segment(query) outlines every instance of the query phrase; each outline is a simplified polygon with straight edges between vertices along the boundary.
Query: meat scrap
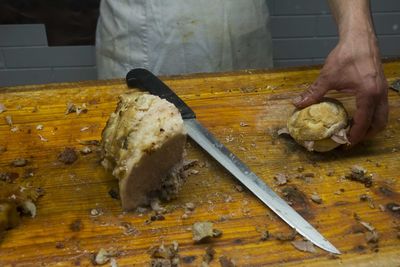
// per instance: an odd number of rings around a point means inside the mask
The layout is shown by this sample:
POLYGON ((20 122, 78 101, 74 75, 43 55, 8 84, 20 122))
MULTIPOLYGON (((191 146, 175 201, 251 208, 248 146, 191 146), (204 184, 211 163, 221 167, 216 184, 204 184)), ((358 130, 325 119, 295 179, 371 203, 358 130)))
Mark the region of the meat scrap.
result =
POLYGON ((364 184, 366 188, 367 187, 371 187, 372 185, 372 177, 371 175, 367 175, 367 170, 360 166, 356 165, 355 165, 351 167, 351 173, 347 175, 345 175, 345 178, 350 180, 359 182, 364 184))
POLYGON ((69 165, 76 161, 78 158, 77 154, 74 148, 66 147, 58 156, 58 160, 63 163, 67 165, 69 165))
POLYGON ((287 175, 280 173, 279 173, 274 176, 275 182, 276 184, 280 186, 280 185, 284 185, 288 182, 288 178, 287 175))
POLYGON ((5 181, 0 180, 0 237, 4 231, 13 228, 17 226, 20 220, 20 215, 30 215, 32 218, 36 216, 37 211, 36 206, 34 203, 38 198, 44 194, 43 190, 40 188, 30 186, 30 183, 18 184, 8 183, 5 181))
POLYGON ((3 105, 5 104, 0 103, 0 114, 6 111, 7 110, 5 106, 3 105))
POLYGON ((373 227, 370 223, 360 220, 362 219, 358 216, 354 218, 368 231, 365 234, 365 239, 367 243, 372 251, 377 252, 379 249, 379 235, 374 226, 373 227))
POLYGON ((78 115, 82 113, 87 113, 88 110, 85 103, 80 106, 78 106, 73 103, 69 102, 67 105, 66 112, 65 110, 65 115, 72 113, 76 113, 78 115))
POLYGON ((235 262, 231 259, 225 256, 221 256, 219 259, 219 260, 221 267, 234 267, 236 266, 235 262))
POLYGON ((365 234, 365 238, 368 244, 369 243, 378 243, 379 239, 379 236, 377 232, 375 231, 370 231, 366 233, 365 234))
POLYGON ((179 266, 180 262, 179 253, 178 255, 179 246, 177 242, 173 241, 172 245, 166 246, 163 243, 159 246, 151 247, 148 252, 149 252, 151 259, 150 266, 155 267, 175 267, 179 266))
POLYGON ((103 265, 110 261, 111 258, 117 256, 118 256, 119 253, 116 250, 112 249, 107 250, 103 248, 101 248, 94 256, 92 259, 93 266, 94 265, 103 265))
POLYGON ((114 187, 112 188, 108 191, 108 195, 109 194, 111 198, 118 200, 120 199, 119 190, 119 188, 118 187, 114 187))
POLYGON ((22 158, 17 158, 19 159, 15 159, 12 163, 13 166, 16 167, 23 167, 27 165, 28 163, 28 161, 26 159, 22 158))
POLYGON ((81 150, 80 148, 80 152, 82 155, 86 155, 91 153, 92 151, 93 150, 89 147, 87 146, 84 146, 81 150))
POLYGON ((8 183, 13 183, 19 176, 19 174, 14 172, 3 172, 5 173, 0 173, 0 181, 2 181, 8 183))
POLYGON ((89 145, 98 146, 100 145, 100 141, 98 140, 78 140, 78 143, 82 145, 89 145))
POLYGON ((360 194, 360 201, 367 202, 368 202, 369 207, 373 209, 375 208, 375 206, 374 202, 372 198, 366 194, 362 194, 361 196, 360 194))
POLYGON ((213 229, 213 223, 209 222, 197 222, 193 224, 192 229, 193 241, 198 242, 208 241, 210 238, 219 237, 222 235, 222 231, 221 231, 217 229, 213 229))
POLYGON ((216 252, 212 247, 207 247, 205 251, 205 255, 203 255, 201 266, 202 267, 208 267, 211 261, 214 259, 216 252))
POLYGON ((237 184, 235 185, 234 186, 235 190, 238 192, 243 192, 244 190, 244 189, 241 185, 237 184))
POLYGON ((313 253, 317 252, 316 251, 314 245, 309 241, 299 240, 295 240, 297 241, 292 241, 291 244, 297 249, 301 251, 313 253))
POLYGON ((274 235, 277 240, 284 241, 293 241, 295 238, 297 234, 297 232, 294 228, 292 232, 288 234, 286 233, 282 233, 280 232, 274 235))
POLYGON ((263 230, 261 233, 260 239, 261 241, 265 241, 269 239, 270 238, 270 234, 268 230, 263 230))
POLYGON ((5 116, 5 120, 7 124, 11 127, 13 126, 13 121, 11 116, 5 116))
POLYGON ((322 204, 322 200, 320 196, 315 192, 313 192, 311 196, 311 200, 316 203, 318 204, 322 204))
POLYGON ((400 204, 394 203, 389 203, 387 204, 386 205, 386 209, 392 212, 396 213, 396 212, 400 214, 400 204))

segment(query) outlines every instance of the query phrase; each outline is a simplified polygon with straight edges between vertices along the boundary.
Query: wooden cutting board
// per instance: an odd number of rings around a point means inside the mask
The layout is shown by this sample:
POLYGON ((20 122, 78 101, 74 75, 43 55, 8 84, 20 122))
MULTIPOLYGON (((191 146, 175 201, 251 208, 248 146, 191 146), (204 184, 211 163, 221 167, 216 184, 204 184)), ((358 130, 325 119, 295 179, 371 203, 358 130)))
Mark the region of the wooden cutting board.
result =
MULTIPOLYGON (((1 88, 0 100, 8 109, 0 115, 0 145, 8 149, 0 155, 0 172, 10 171, 19 173, 18 183, 25 179, 45 190, 45 194, 37 203, 38 212, 35 218, 25 217, 17 228, 8 231, 0 244, 0 266, 91 266, 90 256, 101 248, 118 250, 119 254, 115 258, 119 266, 145 266, 150 262, 149 247, 175 241, 180 245, 179 253, 182 266, 200 266, 206 246, 212 246, 217 253, 210 266, 219 266, 219 256, 227 256, 239 266, 400 266, 400 213, 387 210, 387 204, 400 202, 400 95, 392 90, 389 94, 390 112, 388 128, 373 139, 349 151, 339 150, 325 154, 307 152, 287 138, 277 136, 276 132, 293 110, 290 100, 309 85, 318 75, 318 68, 285 70, 237 72, 233 73, 169 77, 164 78, 165 82, 193 108, 201 122, 246 163, 267 183, 279 193, 296 190, 296 195, 290 195, 293 206, 332 243, 344 254, 334 257, 319 249, 314 253, 302 252, 294 248, 290 241, 275 240, 278 233, 290 233, 291 229, 249 192, 237 190, 238 182, 194 143, 189 140, 187 159, 198 159, 198 164, 192 168, 199 172, 190 176, 177 199, 165 205, 171 210, 163 220, 148 222, 151 213, 122 213, 119 202, 109 196, 109 190, 117 185, 116 180, 99 165, 99 153, 82 155, 71 165, 65 165, 57 160, 57 156, 65 147, 82 148, 77 140, 100 140, 102 130, 111 112, 115 109, 118 95, 129 90, 123 80, 99 81, 1 88), (221 237, 204 244, 194 244, 190 226, 197 221, 213 221, 215 227, 224 233, 221 237), (373 175, 373 185, 368 189, 362 184, 342 178, 356 163, 373 175), (373 226, 379 234, 378 246, 365 242, 366 229, 355 219, 355 214, 363 221, 373 226), (80 114, 65 114, 68 102, 78 105, 86 104, 88 112, 80 114), (26 167, 14 168, 10 163, 16 158, 27 158, 30 162, 26 167), (276 186, 274 176, 278 174, 284 174, 291 178, 286 185, 276 186), (186 218, 182 218, 187 202, 195 203, 195 210, 186 218), (12 132, 5 121, 5 116, 11 116, 18 131, 12 132), (322 204, 315 204, 309 197, 315 192, 322 198, 322 204), (268 230, 271 236, 267 241, 260 240, 262 232, 268 230), (361 194, 368 195, 372 201, 360 201, 361 194), (102 213, 97 216, 91 216, 91 209, 96 209, 102 213), (27 171, 33 172, 33 177, 22 178, 27 171), (35 129, 40 124, 44 126, 42 130, 35 129), (128 222, 133 230, 127 231, 128 222)), ((390 82, 400 78, 400 61, 385 63, 385 72, 390 82)), ((354 109, 354 97, 333 92, 330 96, 340 99, 351 113, 354 109)))

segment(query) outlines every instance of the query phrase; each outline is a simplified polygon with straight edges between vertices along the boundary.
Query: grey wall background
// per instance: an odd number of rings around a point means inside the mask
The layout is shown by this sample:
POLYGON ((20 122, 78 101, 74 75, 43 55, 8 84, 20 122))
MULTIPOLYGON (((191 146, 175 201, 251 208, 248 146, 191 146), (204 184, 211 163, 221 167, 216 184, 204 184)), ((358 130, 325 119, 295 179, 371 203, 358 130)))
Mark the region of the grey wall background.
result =
POLYGON ((34 24, 32 25, 0 25, 0 86, 6 86, 28 84, 35 84, 55 82, 61 82, 85 80, 92 80, 97 78, 96 72, 94 46, 61 46, 49 47, 47 43, 46 31, 44 25, 34 24))
MULTIPOLYGON (((90 80, 96 79, 95 52, 93 46, 66 46, 48 47, 44 25, 0 25, 0 86, 9 86, 13 85, 90 80)), ((274 56, 274 66, 279 67, 320 64, 337 42, 337 36, 336 27, 330 14, 329 8, 326 0, 266 0, 270 9, 274 56)), ((400 57, 400 0, 371 0, 372 9, 376 31, 378 36, 381 50, 383 57, 400 57)))
MULTIPOLYGON (((337 32, 335 24, 330 12, 327 0, 267 0, 271 16, 271 28, 273 40, 274 58, 274 67, 281 67, 318 64, 323 63, 324 59, 327 55, 334 47, 337 42, 337 32)), ((400 0, 371 0, 371 7, 372 13, 381 51, 383 57, 400 57, 400 0)))

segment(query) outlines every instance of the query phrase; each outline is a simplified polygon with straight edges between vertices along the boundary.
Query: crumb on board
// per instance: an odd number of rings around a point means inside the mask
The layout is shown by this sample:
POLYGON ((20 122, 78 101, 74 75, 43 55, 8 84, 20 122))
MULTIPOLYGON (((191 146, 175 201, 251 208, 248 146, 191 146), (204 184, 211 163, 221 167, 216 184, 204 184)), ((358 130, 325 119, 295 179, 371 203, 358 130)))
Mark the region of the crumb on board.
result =
POLYGON ((79 219, 74 220, 71 224, 70 223, 69 229, 74 232, 78 232, 82 230, 83 226, 83 224, 81 220, 79 219))
POLYGON ((73 103, 69 102, 68 104, 67 102, 67 107, 65 113, 65 115, 67 115, 71 113, 77 113, 75 114, 80 115, 82 113, 87 113, 88 111, 86 104, 84 103, 81 105, 76 105, 73 103))
POLYGON ((185 209, 189 210, 190 211, 194 211, 195 207, 195 204, 191 202, 187 202, 186 204, 185 202, 185 209))
POLYGON ((363 194, 359 196, 360 200, 360 201, 365 202, 367 202, 370 208, 374 209, 375 208, 375 204, 372 198, 366 194, 363 194))
POLYGON ((215 256, 216 252, 211 246, 209 246, 205 249, 205 253, 202 258, 202 262, 201 267, 205 267, 209 266, 209 265, 213 260, 215 256))
POLYGON ((362 167, 358 165, 355 165, 351 167, 351 171, 350 174, 345 175, 345 177, 346 179, 359 182, 365 185, 365 187, 371 187, 372 185, 372 176, 367 174, 367 170, 362 167))
POLYGON ((287 175, 286 175, 282 173, 279 173, 274 176, 275 184, 281 186, 281 185, 285 185, 288 181, 288 179, 287 175))
POLYGON ((214 238, 218 238, 222 236, 223 232, 221 230, 217 229, 213 229, 213 236, 214 238))
POLYGON ((387 204, 386 205, 386 209, 390 211, 395 213, 399 213, 400 215, 400 204, 394 203, 389 203, 387 204))
POLYGON ((7 124, 11 127, 13 126, 13 120, 11 116, 8 115, 4 117, 7 124))
POLYGON ((274 235, 275 239, 282 241, 293 241, 295 238, 297 234, 297 232, 294 228, 291 233, 285 233, 279 232, 275 234, 274 235))
POLYGON ((13 183, 19 176, 19 174, 15 172, 3 172, 5 173, 0 173, 0 181, 2 181, 8 183, 13 183))
POLYGON ((40 134, 38 134, 39 138, 42 142, 48 142, 48 139, 44 137, 40 134))
POLYGON ((162 214, 154 213, 156 214, 151 215, 150 217, 150 221, 160 221, 165 220, 165 216, 162 214))
POLYGON ((192 229, 193 240, 196 242, 201 242, 211 238, 212 236, 213 238, 213 223, 209 222, 197 222, 193 224, 192 229))
POLYGON ((102 209, 98 208, 94 208, 90 210, 90 215, 93 217, 95 217, 103 215, 103 213, 102 209))
POLYGON ((328 170, 326 174, 326 175, 330 177, 334 175, 335 171, 333 170, 328 170))
POLYGON ((155 267, 176 267, 180 265, 180 260, 178 252, 179 252, 179 244, 175 241, 173 241, 171 245, 164 245, 164 243, 163 243, 159 246, 155 246, 150 248, 148 251, 149 254, 151 259, 150 266, 155 267))
POLYGON ((263 230, 261 231, 260 240, 262 241, 266 241, 270 238, 270 234, 268 230, 263 230))
POLYGON ((319 193, 313 192, 311 196, 311 200, 315 203, 318 204, 322 204, 323 200, 322 202, 322 198, 317 194, 319 193))
POLYGON ((354 216, 354 217, 359 224, 364 227, 367 231, 365 234, 365 239, 367 244, 371 250, 371 251, 378 252, 379 250, 379 235, 374 226, 367 222, 361 220, 361 218, 357 215, 354 216))
POLYGON ((61 249, 65 248, 65 244, 63 242, 60 241, 56 242, 55 247, 55 248, 60 249, 61 249))
POLYGON ((67 165, 69 165, 75 162, 78 158, 77 154, 74 148, 68 147, 66 147, 60 154, 59 152, 58 159, 59 161, 67 165))
POLYGON ((37 211, 36 205, 30 200, 27 200, 23 202, 21 206, 22 210, 21 208, 23 214, 27 214, 31 215, 32 218, 36 217, 37 211))
POLYGON ((0 103, 0 114, 6 111, 7 111, 7 109, 3 103, 0 103))
POLYGON ((221 236, 222 236, 222 231, 217 229, 213 229, 213 223, 205 221, 206 222, 197 222, 193 224, 192 229, 193 240, 196 242, 206 242, 210 240, 212 238, 217 238, 221 236))
POLYGON ((297 174, 294 176, 296 179, 300 179, 305 181, 306 183, 310 183, 315 176, 315 174, 310 172, 304 173, 300 172, 302 173, 297 174))
POLYGON ((112 188, 108 191, 108 195, 109 194, 111 198, 118 200, 120 200, 119 188, 118 187, 114 187, 112 188))
POLYGON ((14 159, 12 163, 13 166, 16 167, 23 167, 27 165, 28 164, 28 160, 27 160, 24 158, 16 158, 18 159, 14 159))
POLYGON ((234 185, 235 190, 239 192, 243 192, 244 190, 244 189, 241 185, 237 184, 234 185))
POLYGON ((40 131, 44 129, 44 126, 41 124, 40 124, 36 126, 36 130, 40 131))
POLYGON ((359 221, 359 223, 363 226, 369 231, 374 231, 375 229, 370 223, 363 221, 359 221))
POLYGON ((86 155, 92 153, 92 149, 90 147, 86 146, 84 146, 84 147, 80 149, 80 153, 83 155, 86 155))
POLYGON ((331 260, 341 259, 337 254, 329 253, 330 254, 326 257, 331 260))
POLYGON ((100 248, 98 252, 93 256, 92 261, 93 265, 103 265, 107 263, 111 260, 112 257, 114 257, 118 256, 119 252, 113 249, 109 249, 107 250, 103 248, 100 248))
POLYGON ((234 267, 236 266, 235 262, 231 259, 225 256, 220 256, 222 257, 219 257, 220 266, 223 267, 234 267))
POLYGON ((127 235, 132 235, 134 236, 138 234, 139 234, 139 230, 133 226, 130 222, 121 222, 120 225, 123 229, 123 234, 129 236, 127 235))
POLYGON ((99 146, 101 142, 98 140, 77 140, 77 142, 81 145, 88 145, 99 146))
POLYGON ((20 220, 20 216, 25 215, 29 215, 33 218, 36 216, 37 210, 35 203, 45 192, 40 188, 31 186, 30 183, 22 184, 16 184, 8 183, 4 181, 0 180, 0 188, 3 190, 0 190, 0 236, 3 231, 13 228, 17 226, 20 220))
POLYGON ((166 209, 162 206, 161 205, 160 200, 157 198, 153 198, 150 203, 150 206, 153 211, 159 213, 165 213, 166 211, 166 209))
POLYGON ((378 243, 379 239, 379 234, 375 231, 369 231, 365 233, 365 238, 367 243, 378 243))

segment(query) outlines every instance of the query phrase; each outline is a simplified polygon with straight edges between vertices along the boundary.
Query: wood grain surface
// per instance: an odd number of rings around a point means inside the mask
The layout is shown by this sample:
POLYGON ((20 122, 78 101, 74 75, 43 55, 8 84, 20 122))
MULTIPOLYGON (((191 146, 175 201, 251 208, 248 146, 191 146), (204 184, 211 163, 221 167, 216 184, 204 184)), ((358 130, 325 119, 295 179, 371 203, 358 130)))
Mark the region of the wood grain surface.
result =
MULTIPOLYGON (((8 109, 0 115, 0 145, 8 149, 0 155, 0 172, 11 171, 21 174, 15 182, 20 182, 26 169, 32 169, 35 176, 28 178, 33 185, 42 187, 46 194, 37 201, 38 214, 35 218, 25 217, 17 228, 8 231, 0 244, 0 266, 91 266, 91 255, 101 248, 118 250, 119 254, 115 258, 119 266, 147 266, 151 260, 147 250, 152 246, 178 241, 181 266, 200 266, 206 247, 211 245, 217 252, 210 266, 219 266, 219 256, 227 256, 240 266, 400 266, 400 212, 387 210, 387 204, 400 202, 400 95, 392 90, 389 94, 390 112, 388 127, 376 137, 349 151, 337 150, 324 154, 307 152, 287 138, 277 136, 277 132, 293 109, 290 100, 309 85, 318 75, 319 69, 297 69, 266 71, 248 71, 232 73, 170 77, 164 77, 165 82, 193 108, 202 123, 257 174, 280 194, 290 189, 297 189, 297 195, 291 199, 294 208, 301 214, 341 251, 342 255, 335 257, 317 248, 315 253, 302 252, 294 248, 291 242, 276 240, 278 233, 290 233, 291 229, 248 191, 239 191, 234 187, 239 183, 194 143, 189 141, 187 159, 198 159, 199 164, 192 168, 199 172, 189 177, 178 198, 164 205, 170 210, 163 220, 146 223, 152 213, 122 213, 119 201, 111 198, 108 191, 118 183, 99 163, 99 153, 82 155, 71 165, 65 165, 57 160, 57 156, 65 147, 82 148, 78 140, 100 140, 102 130, 110 114, 115 108, 118 95, 128 90, 123 80, 84 82, 0 88, 0 100, 8 109), (223 236, 204 244, 194 244, 190 228, 196 221, 210 221, 223 232, 223 236), (363 184, 342 178, 356 163, 373 175, 373 186, 367 189, 363 184), (379 235, 378 247, 366 242, 366 231, 355 218, 355 214, 363 221, 375 227, 379 235), (64 114, 68 103, 87 104, 88 112, 84 114, 64 114), (279 173, 288 175, 290 179, 286 185, 277 186, 273 177, 279 173), (30 161, 26 167, 18 168, 10 166, 13 159, 23 157, 30 161), (193 202, 197 208, 186 218, 181 218, 185 211, 184 204, 193 202), (11 116, 18 131, 12 132, 5 121, 5 116, 11 116), (315 191, 322 199, 322 204, 315 203, 309 198, 315 191), (265 241, 260 240, 261 231, 269 230, 271 237, 265 241), (92 216, 90 211, 95 208, 103 212, 100 216, 92 216), (360 201, 361 194, 367 194, 373 201, 360 201), (125 223, 130 223, 134 230, 127 233, 125 223), (294 178, 307 172, 310 177, 294 178), (43 131, 35 128, 40 124, 44 126, 43 131), (79 220, 80 228, 72 227, 79 220)), ((385 63, 385 72, 390 82, 400 78, 400 61, 385 63)), ((333 92, 329 95, 340 99, 351 114, 354 110, 354 97, 333 92)))

